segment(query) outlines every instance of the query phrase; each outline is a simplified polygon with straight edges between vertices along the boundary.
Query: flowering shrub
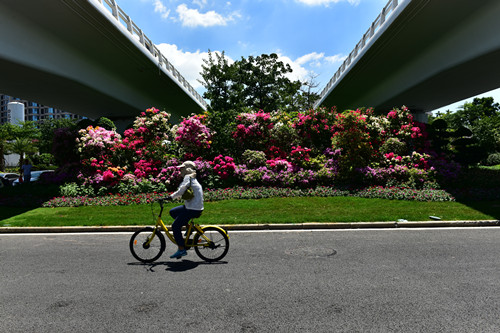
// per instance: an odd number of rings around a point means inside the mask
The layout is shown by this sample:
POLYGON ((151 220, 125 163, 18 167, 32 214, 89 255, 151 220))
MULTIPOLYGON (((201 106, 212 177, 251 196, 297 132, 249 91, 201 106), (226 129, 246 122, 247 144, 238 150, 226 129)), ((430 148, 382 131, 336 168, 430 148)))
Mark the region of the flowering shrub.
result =
POLYGON ((158 169, 162 161, 167 154, 171 152, 169 136, 171 131, 171 126, 169 122, 170 114, 164 111, 161 111, 155 108, 150 108, 140 114, 135 120, 132 127, 124 132, 124 138, 120 147, 123 156, 126 161, 125 163, 132 164, 141 160, 145 160, 149 163, 153 165, 158 169))
POLYGON ((306 166, 306 162, 309 162, 311 158, 310 155, 311 149, 305 147, 297 146, 292 146, 292 149, 289 158, 293 165, 300 167, 306 166))
POLYGON ((224 180, 233 175, 233 174, 235 170, 236 166, 232 157, 219 155, 219 156, 215 157, 213 161, 209 164, 213 167, 213 172, 222 179, 224 180))
POLYGON ((76 140, 78 136, 78 132, 70 128, 62 128, 54 130, 54 138, 52 148, 52 153, 57 164, 61 166, 74 163, 79 162, 80 158, 76 148, 76 140))
POLYGON ((459 176, 462 170, 461 165, 458 163, 453 161, 449 161, 440 155, 439 157, 435 156, 429 163, 433 168, 436 172, 438 180, 447 182, 456 180, 459 176))
POLYGON ((244 149, 257 149, 262 150, 266 147, 270 136, 270 132, 274 127, 270 114, 261 110, 257 112, 243 113, 237 116, 236 119, 237 125, 235 130, 232 135, 244 149))
POLYGON ((245 150, 242 156, 242 162, 246 164, 246 166, 252 168, 264 166, 266 163, 266 156, 264 152, 260 151, 249 150, 245 150))
POLYGON ((407 107, 403 106, 401 110, 396 108, 390 111, 387 115, 388 122, 386 127, 382 132, 383 136, 387 137, 396 137, 402 142, 406 142, 410 147, 410 149, 415 150, 426 147, 427 134, 425 131, 425 124, 417 122, 415 122, 412 115, 407 107))
POLYGON ((274 146, 270 146, 265 152, 266 156, 270 159, 279 158, 284 159, 289 155, 284 150, 279 147, 272 145, 274 146))
POLYGON ((168 140, 169 139, 168 135, 171 129, 171 126, 169 122, 170 118, 170 114, 165 111, 161 111, 153 107, 141 113, 135 120, 133 124, 133 128, 137 133, 141 133, 141 136, 145 142, 158 141, 168 140))
MULTIPOLYGON (((181 180, 178 164, 187 159, 193 160, 197 166, 198 179, 207 187, 231 186, 238 183, 242 185, 305 188, 342 182, 362 180, 365 185, 396 185, 405 187, 424 188, 435 185, 437 180, 448 179, 458 172, 459 168, 429 152, 426 137, 425 125, 416 123, 407 108, 391 110, 386 116, 375 115, 372 109, 348 110, 340 114, 334 109, 322 108, 305 112, 289 113, 276 111, 272 113, 262 111, 241 113, 228 122, 224 133, 216 133, 211 130, 207 115, 193 115, 183 119, 179 125, 171 127, 169 114, 154 108, 148 109, 137 117, 132 128, 125 131, 123 137, 113 131, 90 127, 81 131, 77 142, 81 161, 78 186, 91 186, 95 194, 104 193, 137 193, 141 191, 158 191, 175 190, 181 180), (220 154, 212 159, 212 140, 226 143, 231 154, 220 154), (217 139, 221 135, 225 135, 224 140, 217 139)), ((220 123, 219 131, 224 128, 220 123)))
POLYGON ((391 167, 394 165, 404 165, 410 168, 419 168, 427 171, 430 167, 429 163, 430 155, 424 153, 422 154, 414 151, 411 155, 400 156, 393 153, 384 154, 385 159, 383 164, 391 167))
POLYGON ((125 173, 124 169, 115 165, 119 159, 119 152, 117 149, 121 143, 121 136, 113 130, 107 130, 98 126, 90 126, 79 131, 79 138, 76 139, 78 152, 80 153, 82 167, 77 177, 85 185, 96 185, 100 183, 107 186, 112 186, 118 183, 125 173))
POLYGON ((408 148, 405 142, 400 141, 398 138, 388 138, 382 145, 380 148, 380 152, 384 154, 391 153, 391 152, 395 153, 399 155, 402 155, 406 153, 408 148))
MULTIPOLYGON (((288 152, 290 147, 295 144, 299 144, 300 140, 297 134, 297 132, 294 126, 294 122, 297 117, 297 112, 291 113, 279 111, 275 111, 271 113, 271 120, 274 125, 270 132, 269 142, 268 146, 274 147, 275 150, 278 149, 284 152, 288 152)), ((286 156, 280 156, 284 158, 286 156)))
POLYGON ((90 126, 85 129, 82 129, 78 132, 80 137, 76 139, 77 145, 77 149, 83 159, 108 157, 110 153, 114 153, 116 145, 121 143, 121 136, 113 130, 107 130, 101 127, 94 127, 90 126))
POLYGON ((173 128, 173 132, 175 132, 175 140, 178 142, 185 153, 189 153, 193 156, 200 156, 209 149, 211 148, 212 138, 212 134, 209 128, 205 125, 206 119, 206 115, 194 115, 188 118, 183 119, 179 126, 173 128))
POLYGON ((335 132, 332 138, 332 143, 334 148, 343 150, 339 160, 339 165, 340 171, 345 175, 350 174, 354 169, 366 166, 376 156, 376 152, 373 148, 370 135, 367 130, 366 116, 363 114, 363 110, 349 110, 341 114, 337 114, 337 121, 335 127, 335 132))
POLYGON ((337 113, 335 106, 329 110, 326 108, 312 109, 298 114, 293 126, 296 130, 299 137, 303 140, 304 144, 314 147, 321 151, 322 150, 330 145, 332 135, 335 131, 334 125, 337 113))

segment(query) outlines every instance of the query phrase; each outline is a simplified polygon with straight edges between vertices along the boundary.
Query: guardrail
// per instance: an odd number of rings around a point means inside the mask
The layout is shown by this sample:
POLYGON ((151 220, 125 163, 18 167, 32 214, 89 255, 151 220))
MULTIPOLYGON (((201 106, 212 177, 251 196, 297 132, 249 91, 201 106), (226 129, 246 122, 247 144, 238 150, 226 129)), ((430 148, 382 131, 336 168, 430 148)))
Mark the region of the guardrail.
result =
POLYGON ((117 5, 115 0, 97 0, 105 9, 109 11, 116 20, 125 27, 130 34, 139 41, 146 50, 158 60, 158 66, 164 68, 189 92, 194 99, 198 101, 201 106, 206 109, 208 105, 202 97, 190 84, 159 50, 156 46, 143 32, 119 6, 117 5))
POLYGON ((376 32, 383 24, 389 16, 395 12, 395 10, 401 2, 397 0, 389 0, 385 7, 384 7, 382 11, 373 22, 368 30, 364 35, 341 65, 325 87, 320 94, 320 96, 314 107, 318 107, 323 100, 325 96, 333 85, 338 81, 344 72, 348 69, 355 59, 359 56, 361 51, 365 48, 368 42, 372 39, 376 32))

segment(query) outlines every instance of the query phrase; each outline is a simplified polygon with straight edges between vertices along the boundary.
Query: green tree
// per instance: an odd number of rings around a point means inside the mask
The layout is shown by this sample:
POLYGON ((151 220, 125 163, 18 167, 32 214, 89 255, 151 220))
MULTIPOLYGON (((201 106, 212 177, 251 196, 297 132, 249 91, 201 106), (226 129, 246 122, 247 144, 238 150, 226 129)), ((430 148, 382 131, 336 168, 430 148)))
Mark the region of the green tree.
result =
POLYGON ((237 68, 238 82, 243 85, 242 95, 241 97, 245 106, 254 109, 269 112, 297 107, 296 103, 302 84, 300 81, 291 81, 286 75, 293 72, 290 65, 279 61, 277 55, 273 53, 269 55, 265 54, 256 57, 250 56, 246 59, 242 57, 242 59, 234 64, 237 68))
POLYGON ((230 64, 224 53, 220 54, 216 53, 215 58, 209 50, 209 58, 205 59, 202 68, 200 83, 208 90, 202 96, 210 101, 210 110, 219 111, 235 110, 239 112, 243 108, 248 108, 254 110, 263 110, 267 112, 278 110, 297 109, 305 103, 300 89, 303 84, 299 81, 292 81, 286 75, 293 72, 290 65, 280 62, 276 54, 263 54, 257 57, 249 56, 230 64))
POLYGON ((481 160, 487 159, 488 154, 494 153, 499 150, 500 134, 500 105, 491 97, 484 98, 476 98, 470 103, 465 103, 462 108, 454 112, 448 111, 444 114, 438 114, 433 120, 440 120, 445 121, 448 126, 447 132, 449 137, 456 139, 450 139, 450 149, 467 152, 462 154, 461 160, 467 164, 474 164, 481 160), (463 128, 470 130, 471 135, 467 136, 460 134, 465 132, 463 128), (470 158, 465 158, 465 156, 470 156, 470 158))
POLYGON ((302 83, 301 92, 296 103, 299 107, 299 109, 307 110, 308 109, 313 109, 315 102, 319 99, 320 95, 314 91, 320 84, 314 80, 320 75, 309 71, 308 77, 306 81, 302 83))
POLYGON ((23 164, 24 154, 30 155, 36 153, 38 149, 34 142, 34 140, 27 137, 16 137, 13 141, 8 143, 7 148, 7 152, 11 154, 14 153, 20 155, 19 164, 19 168, 23 164))
POLYGON ((16 128, 15 126, 9 123, 5 123, 5 124, 0 125, 0 171, 5 171, 5 160, 4 155, 6 154, 7 150, 7 141, 13 139, 15 130, 16 128))
POLYGON ((215 58, 209 49, 208 55, 208 59, 203 59, 202 70, 201 75, 203 80, 198 80, 206 89, 203 95, 204 98, 209 100, 210 102, 209 110, 214 110, 222 112, 233 109, 236 109, 242 106, 241 100, 238 99, 242 89, 240 84, 236 81, 237 79, 236 67, 229 64, 229 61, 224 52, 220 53, 215 53, 215 58))
POLYGON ((37 146, 40 136, 40 130, 36 127, 36 123, 29 121, 25 122, 21 122, 17 125, 6 124, 2 125, 2 129, 0 131, 0 143, 1 161, 0 166, 4 168, 5 166, 3 155, 6 154, 18 153, 20 156, 20 164, 25 153, 32 154, 38 150, 37 146))
POLYGON ((76 126, 76 120, 68 119, 54 119, 46 120, 40 124, 40 138, 39 147, 40 153, 52 153, 52 150, 54 138, 54 134, 57 129, 64 128, 71 128, 76 126))

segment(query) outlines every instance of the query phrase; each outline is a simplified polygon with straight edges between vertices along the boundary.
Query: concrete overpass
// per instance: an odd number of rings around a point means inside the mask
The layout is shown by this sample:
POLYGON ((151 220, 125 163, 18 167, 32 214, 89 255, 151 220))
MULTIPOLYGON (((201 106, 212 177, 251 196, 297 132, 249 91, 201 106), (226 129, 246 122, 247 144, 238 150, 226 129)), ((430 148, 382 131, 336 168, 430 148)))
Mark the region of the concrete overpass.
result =
POLYGON ((463 99, 500 87, 500 0, 389 0, 386 6, 324 89, 316 105, 331 106, 336 105, 339 110, 361 107, 374 107, 378 110, 383 111, 404 105, 417 112, 430 111, 463 99))
POLYGON ((174 120, 181 116, 206 109, 206 103, 135 23, 116 4, 114 0, 64 0, 36 1, 0 0, 0 92, 38 102, 91 118, 105 116, 115 120, 129 121, 141 111, 152 106, 171 112, 174 120))

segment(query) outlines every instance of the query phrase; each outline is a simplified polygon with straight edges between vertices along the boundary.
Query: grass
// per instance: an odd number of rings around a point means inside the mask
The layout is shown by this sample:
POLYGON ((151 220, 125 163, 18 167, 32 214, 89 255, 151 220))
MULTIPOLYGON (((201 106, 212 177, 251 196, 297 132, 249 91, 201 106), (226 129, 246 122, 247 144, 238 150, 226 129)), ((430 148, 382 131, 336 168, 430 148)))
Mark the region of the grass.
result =
MULTIPOLYGON (((399 219, 405 219, 411 221, 426 221, 430 220, 429 216, 437 216, 444 220, 485 220, 500 219, 500 201, 478 202, 469 203, 465 202, 426 202, 380 199, 371 199, 351 197, 295 197, 293 198, 277 198, 254 200, 228 200, 205 203, 205 212, 199 220, 199 224, 246 224, 269 223, 340 222, 364 222, 395 221, 399 219)), ((150 205, 131 205, 129 206, 87 206, 64 208, 48 208, 24 209, 17 207, 3 207, 0 216, 0 226, 22 227, 33 226, 103 226, 126 225, 152 225, 154 220, 150 205)), ((178 204, 170 203, 165 207, 164 221, 170 223, 171 219, 168 214, 168 210, 178 204)), ((155 215, 158 211, 158 205, 154 205, 155 215)))

